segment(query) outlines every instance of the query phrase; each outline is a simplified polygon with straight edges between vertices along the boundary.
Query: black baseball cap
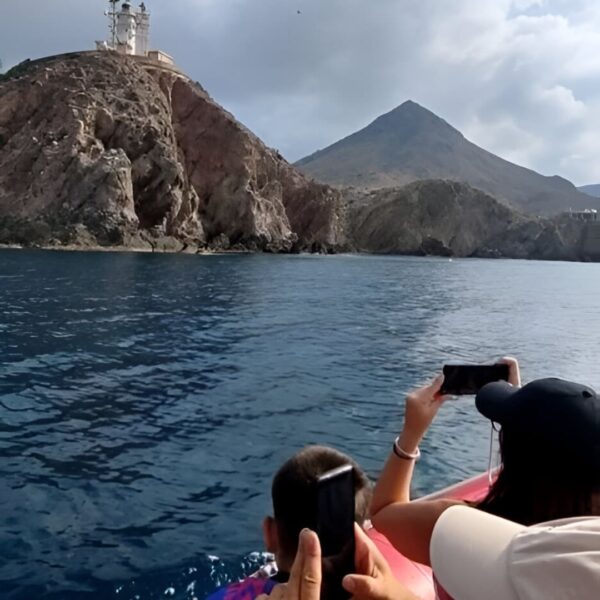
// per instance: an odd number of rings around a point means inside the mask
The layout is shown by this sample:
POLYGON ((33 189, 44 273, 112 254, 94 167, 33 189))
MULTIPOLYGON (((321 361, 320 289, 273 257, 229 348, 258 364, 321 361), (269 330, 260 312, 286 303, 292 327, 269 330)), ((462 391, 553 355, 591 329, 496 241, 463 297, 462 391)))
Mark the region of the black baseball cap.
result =
POLYGON ((544 438, 566 453, 581 455, 600 471, 600 399, 592 388, 584 385, 556 378, 547 378, 534 381, 520 388, 514 387, 506 382, 498 382, 490 383, 481 388, 476 397, 476 406, 481 414, 505 428, 544 438))

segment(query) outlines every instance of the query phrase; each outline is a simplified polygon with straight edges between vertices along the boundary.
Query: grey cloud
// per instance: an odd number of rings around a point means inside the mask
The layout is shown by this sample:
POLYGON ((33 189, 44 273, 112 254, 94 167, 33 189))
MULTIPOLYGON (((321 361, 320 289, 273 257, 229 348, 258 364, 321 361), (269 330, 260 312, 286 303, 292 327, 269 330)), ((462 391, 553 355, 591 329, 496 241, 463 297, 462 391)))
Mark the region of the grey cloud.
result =
MULTIPOLYGON (((546 174, 560 173, 580 183, 600 181, 600 165, 591 142, 600 132, 600 35, 600 14, 593 0, 570 1, 560 0, 457 0, 451 3, 434 0, 180 0, 173 2, 146 0, 153 13, 153 44, 174 55, 179 65, 263 139, 293 161, 348 134, 409 98, 420 102, 465 132, 473 141, 546 174)), ((36 55, 89 47, 104 33, 103 1, 54 0, 51 4, 28 0, 0 8, 0 56, 5 63, 36 55)))

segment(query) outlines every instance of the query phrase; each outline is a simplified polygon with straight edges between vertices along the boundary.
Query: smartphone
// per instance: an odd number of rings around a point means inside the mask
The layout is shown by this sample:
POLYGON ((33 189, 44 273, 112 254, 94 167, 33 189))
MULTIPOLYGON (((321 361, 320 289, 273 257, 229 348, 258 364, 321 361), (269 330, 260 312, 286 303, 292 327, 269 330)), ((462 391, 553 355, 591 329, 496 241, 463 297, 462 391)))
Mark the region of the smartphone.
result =
POLYGON ((456 395, 472 395, 477 393, 482 387, 488 383, 504 380, 507 381, 509 376, 509 366, 505 364, 496 364, 492 365, 444 365, 443 369, 444 379, 441 389, 441 394, 456 395))
POLYGON ((317 507, 316 532, 319 536, 322 552, 322 575, 321 598, 340 600, 349 598, 350 594, 343 589, 342 580, 345 575, 355 572, 355 540, 354 535, 355 503, 354 474, 352 465, 345 465, 325 473, 317 481, 317 507))

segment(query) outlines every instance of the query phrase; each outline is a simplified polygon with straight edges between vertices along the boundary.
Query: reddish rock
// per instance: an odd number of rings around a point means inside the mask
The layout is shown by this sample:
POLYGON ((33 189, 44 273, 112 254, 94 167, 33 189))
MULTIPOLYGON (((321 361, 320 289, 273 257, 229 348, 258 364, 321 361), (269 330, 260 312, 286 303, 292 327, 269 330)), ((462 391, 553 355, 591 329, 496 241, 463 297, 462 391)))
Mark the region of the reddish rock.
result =
POLYGON ((23 227, 33 235, 32 244, 115 245, 165 247, 164 238, 176 239, 175 247, 231 247, 273 251, 300 249, 332 250, 345 244, 339 221, 341 194, 329 187, 310 181, 219 106, 202 88, 177 71, 133 58, 102 52, 64 56, 25 64, 0 84, 0 242, 10 243, 22 238, 23 227))

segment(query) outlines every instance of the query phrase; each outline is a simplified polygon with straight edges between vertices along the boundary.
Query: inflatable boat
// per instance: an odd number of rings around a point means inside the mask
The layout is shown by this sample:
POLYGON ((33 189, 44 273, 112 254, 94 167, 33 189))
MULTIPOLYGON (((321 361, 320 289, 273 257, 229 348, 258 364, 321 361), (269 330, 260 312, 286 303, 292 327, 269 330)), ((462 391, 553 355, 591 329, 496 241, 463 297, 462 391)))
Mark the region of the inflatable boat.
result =
MULTIPOLYGON (((423 600, 435 600, 436 596, 434 588, 432 572, 430 568, 422 564, 411 561, 396 550, 386 537, 373 528, 368 531, 369 537, 373 540, 390 565, 397 579, 423 600)), ((450 498, 471 501, 481 500, 486 494, 490 485, 490 478, 487 472, 419 499, 426 500, 445 498, 450 498)))

